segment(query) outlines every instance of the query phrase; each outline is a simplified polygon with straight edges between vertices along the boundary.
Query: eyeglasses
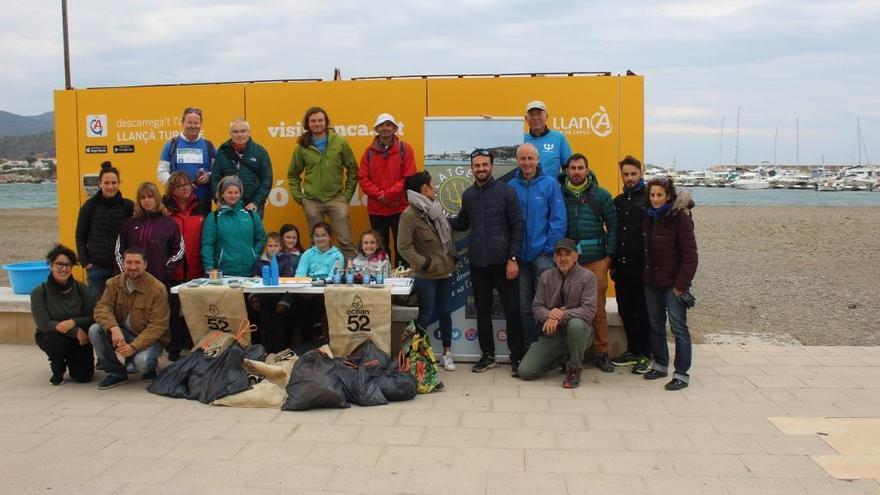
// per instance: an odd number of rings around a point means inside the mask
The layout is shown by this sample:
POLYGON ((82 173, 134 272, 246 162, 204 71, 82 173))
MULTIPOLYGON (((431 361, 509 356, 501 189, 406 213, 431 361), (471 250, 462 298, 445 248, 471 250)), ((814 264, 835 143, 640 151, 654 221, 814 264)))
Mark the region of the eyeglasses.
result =
POLYGON ((59 269, 71 269, 73 265, 72 263, 68 263, 60 262, 57 261, 52 263, 54 267, 58 268, 59 269))
POLYGON ((493 155, 489 150, 485 149, 478 148, 471 152, 470 157, 472 159, 478 156, 486 156, 492 158, 493 158, 493 155))

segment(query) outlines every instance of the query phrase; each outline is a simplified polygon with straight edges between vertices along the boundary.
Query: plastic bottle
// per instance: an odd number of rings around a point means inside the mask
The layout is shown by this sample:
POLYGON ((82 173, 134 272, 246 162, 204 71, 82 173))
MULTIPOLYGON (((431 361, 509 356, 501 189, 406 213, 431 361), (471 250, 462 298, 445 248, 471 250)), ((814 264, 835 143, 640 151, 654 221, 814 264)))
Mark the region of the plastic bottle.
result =
POLYGON ((337 285, 341 283, 342 279, 342 273, 341 266, 339 260, 336 260, 332 275, 332 279, 333 283, 337 285))
POLYGON ((364 268, 362 274, 362 279, 363 277, 362 284, 366 286, 370 284, 371 278, 369 270, 365 267, 364 268))
POLYGON ((279 269, 277 255, 273 254, 270 261, 270 269, 271 285, 276 286, 280 285, 279 269))
POLYGON ((264 265, 261 270, 262 282, 263 286, 271 286, 271 270, 269 265, 264 265))
POLYGON ((388 261, 382 260, 379 263, 375 278, 376 285, 384 285, 384 278, 385 264, 388 261))
POLYGON ((354 279, 354 269, 352 265, 351 261, 349 261, 347 271, 346 269, 345 277, 345 281, 346 285, 353 285, 354 279))

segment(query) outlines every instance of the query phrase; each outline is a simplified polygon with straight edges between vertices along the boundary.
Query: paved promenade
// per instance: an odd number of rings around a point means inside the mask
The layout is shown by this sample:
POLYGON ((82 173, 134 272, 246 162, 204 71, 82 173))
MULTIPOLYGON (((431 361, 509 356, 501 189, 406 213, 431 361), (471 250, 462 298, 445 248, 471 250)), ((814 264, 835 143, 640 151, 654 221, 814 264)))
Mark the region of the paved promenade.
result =
POLYGON ((622 368, 609 376, 594 369, 585 370, 580 389, 561 389, 562 374, 527 383, 510 377, 507 365, 480 375, 463 365, 454 373, 443 373, 447 391, 388 406, 303 412, 225 408, 149 395, 136 374, 128 384, 106 391, 96 390, 96 383, 50 386, 48 364, 36 346, 0 345, 0 493, 113 494, 329 493, 494 494, 625 494, 648 493, 725 494, 880 494, 880 347, 695 346, 691 387, 679 392, 666 392, 662 382, 648 382, 622 368))

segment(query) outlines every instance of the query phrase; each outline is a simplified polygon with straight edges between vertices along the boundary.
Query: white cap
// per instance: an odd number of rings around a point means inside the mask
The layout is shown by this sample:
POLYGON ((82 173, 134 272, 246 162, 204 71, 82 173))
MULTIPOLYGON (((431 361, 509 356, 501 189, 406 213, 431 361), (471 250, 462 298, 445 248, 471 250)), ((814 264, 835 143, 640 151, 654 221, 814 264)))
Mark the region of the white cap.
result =
POLYGON ((399 125, 392 115, 388 113, 383 113, 378 116, 374 124, 374 128, 378 127, 381 124, 385 122, 391 122, 396 127, 400 127, 399 125))
POLYGON ((529 102, 526 107, 526 112, 527 112, 533 109, 538 109, 542 110, 546 112, 547 110, 546 106, 544 102, 539 100, 535 100, 530 102, 529 102))

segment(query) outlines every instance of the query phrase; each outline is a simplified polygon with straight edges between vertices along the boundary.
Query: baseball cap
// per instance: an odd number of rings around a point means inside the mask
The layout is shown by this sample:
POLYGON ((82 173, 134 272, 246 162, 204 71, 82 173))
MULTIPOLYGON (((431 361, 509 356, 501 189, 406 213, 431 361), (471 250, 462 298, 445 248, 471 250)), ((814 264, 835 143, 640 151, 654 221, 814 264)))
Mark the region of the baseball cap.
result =
POLYGON ((396 126, 394 127, 399 127, 399 125, 392 115, 389 113, 382 113, 377 117, 373 127, 377 127, 381 124, 385 122, 390 122, 396 126))
POLYGON ((570 239, 564 238, 557 241, 554 248, 554 252, 560 249, 565 249, 569 251, 576 252, 576 242, 570 239))
POLYGON ((526 112, 527 112, 533 109, 539 109, 547 112, 547 108, 544 102, 540 100, 535 100, 530 102, 529 102, 526 107, 526 112))

